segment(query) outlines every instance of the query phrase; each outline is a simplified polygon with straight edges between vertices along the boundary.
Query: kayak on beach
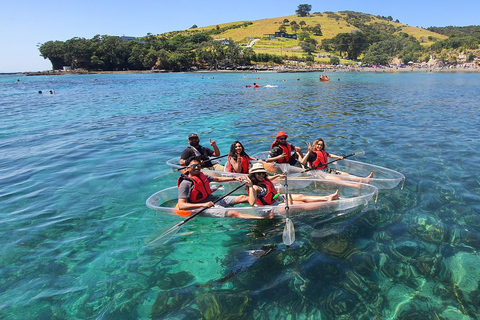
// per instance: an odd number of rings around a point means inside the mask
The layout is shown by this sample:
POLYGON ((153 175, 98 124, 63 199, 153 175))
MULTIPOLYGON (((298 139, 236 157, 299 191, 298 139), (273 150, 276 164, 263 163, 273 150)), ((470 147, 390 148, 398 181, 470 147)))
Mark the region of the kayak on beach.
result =
MULTIPOLYGON (((366 206, 373 197, 378 194, 378 188, 372 185, 362 183, 326 180, 311 178, 306 178, 302 179, 288 179, 288 192, 319 196, 326 195, 339 191, 340 198, 337 200, 329 201, 313 202, 298 204, 290 204, 289 209, 290 215, 327 215, 355 208, 366 206)), ((146 202, 147 207, 156 211, 162 214, 185 217, 197 213, 201 208, 193 210, 179 210, 176 206, 178 199, 178 187, 171 187, 159 191, 151 195, 146 202)), ((272 216, 281 216, 285 214, 285 206, 281 205, 251 206, 247 204, 240 204, 233 207, 219 207, 215 206, 204 210, 200 216, 215 217, 224 217, 228 211, 235 211, 244 214, 250 215, 254 218, 263 218, 272 216)), ((218 188, 214 195, 221 196, 233 190, 241 184, 238 182, 223 182, 221 185, 217 183, 212 183, 212 189, 218 188)), ((232 195, 247 195, 244 187, 232 193, 232 195)), ((275 184, 275 188, 280 192, 284 192, 284 185, 280 182, 275 184)), ((215 173, 222 174, 221 172, 216 172, 212 171, 205 174, 215 173)))

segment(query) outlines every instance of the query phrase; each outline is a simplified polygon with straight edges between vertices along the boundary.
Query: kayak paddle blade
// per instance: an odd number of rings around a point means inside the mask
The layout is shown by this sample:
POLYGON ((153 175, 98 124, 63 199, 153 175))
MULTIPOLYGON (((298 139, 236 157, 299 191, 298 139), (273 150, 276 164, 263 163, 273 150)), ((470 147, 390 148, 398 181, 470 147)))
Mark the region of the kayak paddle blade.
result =
POLYGON ((183 220, 181 223, 179 223, 165 231, 161 229, 156 232, 155 232, 148 236, 145 240, 145 244, 150 247, 158 247, 164 244, 170 240, 180 229, 180 228, 183 224, 183 220))
POLYGON ((363 150, 359 150, 355 152, 354 155, 357 156, 361 156, 365 155, 365 151, 363 150))
POLYGON ((289 170, 289 164, 287 163, 281 163, 280 166, 281 170, 283 174, 287 174, 289 170))
POLYGON ((288 246, 292 245, 295 241, 295 231, 293 221, 288 218, 286 218, 286 222, 285 227, 283 232, 283 236, 282 238, 285 245, 288 246))

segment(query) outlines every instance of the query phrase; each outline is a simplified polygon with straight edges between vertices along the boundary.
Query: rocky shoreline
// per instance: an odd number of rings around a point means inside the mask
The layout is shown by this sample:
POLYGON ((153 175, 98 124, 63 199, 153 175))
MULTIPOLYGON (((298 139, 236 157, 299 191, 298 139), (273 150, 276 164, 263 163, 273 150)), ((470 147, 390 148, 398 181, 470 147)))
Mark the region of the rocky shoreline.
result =
MULTIPOLYGON (((330 67, 286 67, 282 66, 280 67, 270 67, 242 69, 218 70, 193 70, 188 72, 208 73, 223 72, 236 72, 240 73, 253 72, 267 72, 290 73, 321 72, 319 73, 344 72, 358 72, 381 73, 410 72, 433 72, 456 73, 471 73, 480 72, 480 68, 476 66, 471 66, 467 67, 463 66, 459 67, 433 67, 431 68, 407 66, 403 67, 330 67)), ((160 70, 133 70, 111 71, 98 71, 76 70, 69 71, 57 70, 49 70, 47 71, 31 72, 9 73, 10 74, 24 74, 28 76, 59 75, 84 74, 109 74, 124 73, 139 74, 143 73, 147 74, 156 73, 171 73, 174 71, 160 70)))

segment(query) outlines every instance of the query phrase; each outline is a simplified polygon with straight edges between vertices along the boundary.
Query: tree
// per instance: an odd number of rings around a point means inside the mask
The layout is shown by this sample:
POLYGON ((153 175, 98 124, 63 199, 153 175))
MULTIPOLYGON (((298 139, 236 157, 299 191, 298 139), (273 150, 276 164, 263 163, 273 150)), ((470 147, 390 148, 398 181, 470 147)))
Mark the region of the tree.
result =
POLYGON ((296 11, 295 11, 298 16, 303 17, 309 15, 312 6, 307 4, 301 4, 299 5, 298 6, 296 11))
POLYGON ((299 25, 295 23, 296 24, 291 23, 291 28, 294 33, 296 33, 300 28, 300 26, 299 25))
POLYGON ((199 27, 195 24, 191 27, 189 28, 191 29, 195 29, 199 27))
POLYGON ((315 45, 309 42, 300 42, 299 45, 302 49, 304 51, 309 55, 311 55, 311 53, 315 51, 316 47, 315 45))
POLYGON ((55 70, 62 69, 65 64, 64 59, 64 42, 60 41, 49 41, 40 45, 39 49, 41 56, 45 59, 49 59, 52 64, 52 69, 55 70))
POLYGON ((297 37, 299 41, 304 41, 305 39, 309 39, 310 37, 308 32, 305 32, 303 31, 299 33, 298 37, 297 37))
POLYGON ((279 28, 279 32, 284 32, 285 34, 286 30, 286 26, 282 24, 279 28))
POLYGON ((286 17, 283 21, 284 25, 285 24, 289 23, 289 21, 286 17))
POLYGON ((321 25, 320 24, 316 24, 312 29, 313 33, 317 36, 322 36, 323 34, 321 29, 321 25))
POLYGON ((306 24, 305 21, 301 20, 303 21, 300 21, 299 25, 303 28, 306 24))
POLYGON ((330 58, 330 64, 335 65, 341 64, 340 63, 340 58, 337 56, 332 55, 330 58))

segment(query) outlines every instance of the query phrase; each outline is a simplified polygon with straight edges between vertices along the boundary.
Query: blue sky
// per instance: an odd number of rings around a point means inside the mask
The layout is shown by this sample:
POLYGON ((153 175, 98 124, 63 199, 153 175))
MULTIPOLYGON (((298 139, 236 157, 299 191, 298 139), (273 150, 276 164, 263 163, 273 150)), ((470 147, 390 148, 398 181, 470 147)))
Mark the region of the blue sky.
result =
POLYGON ((252 21, 262 19, 293 15, 299 4, 306 3, 312 5, 312 12, 337 11, 349 10, 377 15, 390 16, 405 24, 421 27, 454 25, 458 26, 479 25, 480 0, 437 1, 411 0, 396 1, 362 0, 323 1, 259 0, 227 1, 211 0, 207 1, 189 0, 185 1, 145 0, 134 1, 110 0, 72 0, 68 1, 50 0, 35 1, 31 0, 5 1, 1 4, 0 19, 0 72, 15 72, 49 70, 51 66, 50 62, 40 57, 36 45, 51 40, 59 40, 63 41, 76 37, 91 38, 97 34, 143 36, 149 33, 155 34, 190 28, 194 23, 200 27, 236 21, 252 21))

